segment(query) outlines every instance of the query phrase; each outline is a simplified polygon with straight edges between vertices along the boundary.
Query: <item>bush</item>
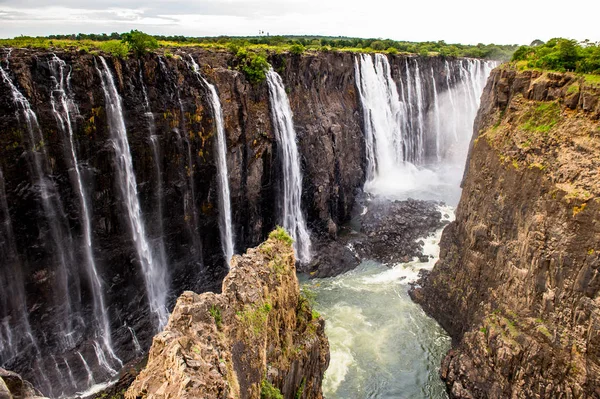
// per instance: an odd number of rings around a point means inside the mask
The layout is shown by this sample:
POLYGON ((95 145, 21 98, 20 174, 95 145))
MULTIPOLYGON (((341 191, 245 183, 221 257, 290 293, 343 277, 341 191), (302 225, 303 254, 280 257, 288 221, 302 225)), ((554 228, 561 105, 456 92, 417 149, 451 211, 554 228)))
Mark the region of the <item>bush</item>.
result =
POLYGON ((264 53, 249 52, 246 47, 242 47, 237 50, 236 57, 237 68, 243 72, 250 83, 255 84, 263 82, 266 78, 266 72, 270 66, 264 53))
POLYGON ((129 49, 127 45, 119 41, 115 40, 103 42, 99 44, 99 49, 114 56, 119 58, 123 58, 127 56, 129 49))
POLYGON ((305 47, 301 44, 293 44, 290 49, 291 54, 300 55, 305 51, 305 47))
POLYGON ((263 399, 283 399, 283 396, 278 388, 274 386, 268 381, 264 378, 261 383, 261 391, 260 398, 263 399))
POLYGON ((152 36, 144 33, 137 30, 133 30, 128 33, 124 33, 122 36, 122 42, 128 45, 128 46, 137 56, 141 56, 145 54, 149 51, 158 48, 158 43, 156 39, 152 36))
POLYGON ((283 227, 279 226, 277 226, 277 228, 269 234, 269 238, 277 239, 278 240, 282 241, 288 245, 290 246, 293 244, 293 240, 291 237, 283 227))
POLYGON ((394 47, 390 47, 387 49, 387 53, 391 55, 393 55, 398 54, 398 50, 394 47))

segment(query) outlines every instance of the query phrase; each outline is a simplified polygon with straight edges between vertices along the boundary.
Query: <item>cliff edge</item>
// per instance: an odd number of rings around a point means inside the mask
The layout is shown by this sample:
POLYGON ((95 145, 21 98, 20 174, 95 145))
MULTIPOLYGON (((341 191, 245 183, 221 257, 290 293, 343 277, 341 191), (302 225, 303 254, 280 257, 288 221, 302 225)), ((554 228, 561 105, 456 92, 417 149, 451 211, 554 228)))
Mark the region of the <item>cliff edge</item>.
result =
POLYGON ((279 390, 284 398, 322 398, 321 385, 324 372, 329 364, 329 346, 324 331, 324 321, 317 313, 312 311, 308 299, 300 292, 295 270, 295 260, 289 236, 280 228, 273 232, 265 243, 241 256, 235 256, 231 262, 231 269, 223 283, 221 294, 184 292, 179 298, 165 330, 154 338, 147 365, 126 393, 125 398, 259 398, 268 392, 276 398, 279 390))
POLYGON ((446 228, 442 236, 440 260, 411 296, 453 336, 454 347, 442 362, 441 374, 452 398, 600 398, 600 210, 598 198, 600 194, 600 89, 591 77, 535 71, 517 71, 505 66, 493 71, 486 86, 475 125, 471 151, 455 221, 446 228))

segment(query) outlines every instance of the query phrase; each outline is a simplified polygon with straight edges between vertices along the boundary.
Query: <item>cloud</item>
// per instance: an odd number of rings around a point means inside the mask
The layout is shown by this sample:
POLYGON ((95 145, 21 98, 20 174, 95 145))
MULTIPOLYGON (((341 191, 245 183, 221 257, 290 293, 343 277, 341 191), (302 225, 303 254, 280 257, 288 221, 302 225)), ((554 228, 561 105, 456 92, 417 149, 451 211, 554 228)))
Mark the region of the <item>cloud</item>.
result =
POLYGON ((600 2, 587 6, 586 13, 581 13, 577 19, 566 19, 549 6, 540 7, 536 1, 506 0, 500 5, 472 0, 417 0, 392 2, 385 0, 204 0, 182 2, 178 0, 60 0, 0 0, 0 37, 12 37, 18 35, 44 35, 62 33, 98 33, 139 29, 154 34, 197 36, 240 35, 255 35, 261 30, 275 34, 310 34, 354 36, 416 41, 443 40, 449 43, 528 43, 537 38, 544 40, 558 36, 582 39, 600 40, 600 32, 596 28, 595 17, 600 10, 600 2))

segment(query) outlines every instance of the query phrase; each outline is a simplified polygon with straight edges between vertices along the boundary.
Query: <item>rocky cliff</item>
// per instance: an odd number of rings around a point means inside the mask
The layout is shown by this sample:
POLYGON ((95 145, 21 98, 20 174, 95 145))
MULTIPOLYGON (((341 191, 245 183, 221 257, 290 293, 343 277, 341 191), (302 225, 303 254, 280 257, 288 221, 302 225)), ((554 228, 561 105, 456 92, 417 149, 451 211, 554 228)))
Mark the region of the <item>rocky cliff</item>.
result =
POLYGON ((440 262, 412 295, 453 337, 455 345, 443 361, 441 372, 452 398, 600 398, 600 257, 599 253, 600 233, 599 179, 600 165, 600 89, 589 79, 568 74, 517 71, 505 66, 493 72, 484 91, 481 107, 475 122, 472 147, 455 221, 446 228, 442 237, 440 262))
POLYGON ((125 398, 261 398, 269 390, 279 390, 284 398, 321 398, 321 382, 329 361, 329 346, 324 330, 324 320, 311 309, 308 298, 300 293, 291 238, 280 228, 271 234, 269 239, 258 247, 232 259, 230 272, 224 280, 221 294, 205 293, 200 295, 187 291, 180 296, 164 331, 157 335, 150 350, 148 364, 126 393, 125 398))

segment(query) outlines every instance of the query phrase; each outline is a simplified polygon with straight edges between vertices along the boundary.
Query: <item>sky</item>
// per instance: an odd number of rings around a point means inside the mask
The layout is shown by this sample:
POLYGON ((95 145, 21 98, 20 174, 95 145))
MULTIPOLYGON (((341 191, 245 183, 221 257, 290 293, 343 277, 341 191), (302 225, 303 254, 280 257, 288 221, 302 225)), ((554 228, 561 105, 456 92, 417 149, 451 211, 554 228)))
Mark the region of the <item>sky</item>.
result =
POLYGON ((237 36, 258 35, 260 30, 273 35, 313 35, 344 36, 415 41, 431 41, 444 40, 448 43, 475 44, 479 43, 514 44, 527 44, 536 39, 547 40, 553 37, 565 37, 580 40, 600 41, 600 30, 597 23, 600 7, 600 0, 573 0, 559 4, 545 0, 505 0, 497 1, 475 0, 210 0, 60 0, 0 0, 0 38, 9 38, 21 35, 42 36, 53 34, 123 32, 136 29, 152 34, 195 36, 215 36, 224 35, 237 36))

